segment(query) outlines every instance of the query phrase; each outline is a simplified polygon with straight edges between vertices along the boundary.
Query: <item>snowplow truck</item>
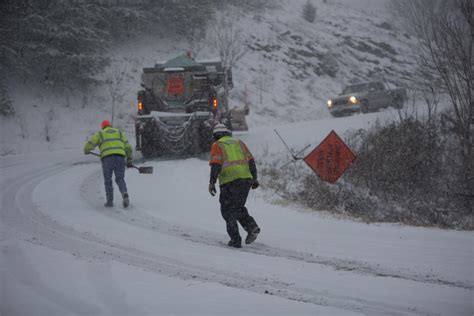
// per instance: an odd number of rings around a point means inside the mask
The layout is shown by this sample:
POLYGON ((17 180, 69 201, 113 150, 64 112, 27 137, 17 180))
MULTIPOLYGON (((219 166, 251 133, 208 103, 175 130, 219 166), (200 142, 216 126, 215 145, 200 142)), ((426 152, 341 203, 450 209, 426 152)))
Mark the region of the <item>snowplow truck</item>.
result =
POLYGON ((228 91, 233 87, 231 70, 223 67, 220 60, 197 61, 186 55, 182 55, 162 63, 156 63, 154 68, 143 68, 142 79, 142 90, 138 92, 138 111, 136 119, 136 149, 141 151, 144 158, 164 156, 172 156, 177 157, 195 155, 204 152, 209 151, 213 141, 212 130, 216 124, 223 123, 231 130, 231 117, 228 109, 227 98, 228 91))

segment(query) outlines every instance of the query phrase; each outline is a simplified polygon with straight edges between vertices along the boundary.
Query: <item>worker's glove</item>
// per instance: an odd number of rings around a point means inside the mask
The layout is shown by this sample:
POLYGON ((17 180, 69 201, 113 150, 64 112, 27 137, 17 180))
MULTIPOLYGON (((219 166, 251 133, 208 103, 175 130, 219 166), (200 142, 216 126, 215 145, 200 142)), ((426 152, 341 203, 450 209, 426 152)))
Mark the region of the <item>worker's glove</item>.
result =
POLYGON ((132 168, 133 166, 132 160, 127 160, 127 165, 126 163, 127 168, 132 168))
POLYGON ((215 184, 213 184, 209 183, 209 185, 208 190, 211 195, 211 196, 215 196, 216 192, 217 192, 216 189, 215 184))
POLYGON ((253 190, 254 190, 260 186, 260 182, 259 184, 257 179, 254 180, 252 180, 252 182, 251 186, 253 190))
POLYGON ((258 180, 254 179, 256 180, 252 180, 251 187, 253 189, 257 189, 259 187, 259 183, 258 180))

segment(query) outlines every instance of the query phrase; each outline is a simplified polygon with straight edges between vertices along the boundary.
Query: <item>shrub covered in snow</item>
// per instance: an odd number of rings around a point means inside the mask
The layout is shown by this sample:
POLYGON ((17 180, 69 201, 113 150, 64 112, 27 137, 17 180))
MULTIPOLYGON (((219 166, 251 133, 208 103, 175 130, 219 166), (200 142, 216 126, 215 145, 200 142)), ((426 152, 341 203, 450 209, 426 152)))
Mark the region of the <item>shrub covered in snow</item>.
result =
POLYGON ((304 6, 303 5, 302 14, 303 18, 307 21, 311 23, 312 23, 315 21, 316 15, 316 7, 312 4, 310 0, 308 0, 304 6))
POLYGON ((323 56, 321 60, 320 66, 323 72, 327 74, 329 76, 335 78, 339 69, 339 65, 337 60, 334 55, 334 52, 330 51, 327 51, 323 56))
POLYGON ((284 168, 274 167, 283 164, 283 159, 274 164, 268 164, 262 168, 263 184, 283 197, 316 210, 326 210, 338 213, 343 213, 367 221, 399 222, 414 225, 469 229, 474 229, 472 218, 473 198, 463 192, 463 167, 459 150, 453 141, 453 133, 443 128, 440 118, 424 122, 410 117, 386 126, 376 125, 367 131, 361 130, 353 133, 345 140, 355 152, 357 159, 342 178, 334 184, 323 182, 309 170, 304 171, 291 164, 284 168))

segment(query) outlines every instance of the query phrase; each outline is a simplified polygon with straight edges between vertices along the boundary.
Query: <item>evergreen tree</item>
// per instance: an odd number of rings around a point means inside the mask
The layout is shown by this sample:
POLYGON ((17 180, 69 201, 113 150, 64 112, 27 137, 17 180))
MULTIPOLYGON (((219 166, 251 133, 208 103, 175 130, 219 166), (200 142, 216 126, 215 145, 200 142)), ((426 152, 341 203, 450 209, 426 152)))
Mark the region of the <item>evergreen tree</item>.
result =
POLYGON ((59 0, 43 1, 35 1, 21 0, 2 2, 1 9, 2 13, 0 27, 4 38, 0 50, 0 56, 2 56, 2 67, 5 71, 2 76, 11 80, 16 78, 21 80, 25 83, 33 83, 48 87, 53 90, 80 89, 85 88, 97 82, 95 76, 102 71, 107 64, 107 59, 102 56, 109 42, 106 33, 96 26, 102 19, 98 5, 79 2, 68 2, 59 0))
POLYGON ((57 0, 2 0, 0 4, 0 31, 2 35, 0 45, 0 75, 7 83, 20 81, 28 85, 35 84, 54 91, 71 93, 78 90, 82 92, 99 83, 97 79, 108 64, 107 51, 112 45, 145 35, 159 35, 175 38, 179 36, 191 39, 203 37, 209 20, 211 20, 213 12, 213 4, 220 0, 198 0, 194 1, 182 0, 119 0, 79 0, 75 1, 57 0))

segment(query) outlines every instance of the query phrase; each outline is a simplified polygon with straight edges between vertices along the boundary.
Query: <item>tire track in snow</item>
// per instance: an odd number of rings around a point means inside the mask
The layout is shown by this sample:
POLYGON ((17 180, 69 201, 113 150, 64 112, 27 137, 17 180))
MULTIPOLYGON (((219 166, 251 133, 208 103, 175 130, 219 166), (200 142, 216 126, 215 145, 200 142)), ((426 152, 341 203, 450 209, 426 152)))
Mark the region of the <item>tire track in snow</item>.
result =
MULTIPOLYGON (((246 252, 271 257, 276 257, 313 264, 328 266, 338 270, 351 272, 379 277, 385 277, 396 278, 418 282, 455 287, 469 290, 473 290, 474 286, 471 284, 446 280, 436 275, 422 275, 409 271, 396 271, 389 268, 361 261, 353 260, 346 260, 315 255, 311 253, 297 251, 270 246, 257 242, 237 250, 238 251, 246 252)), ((223 242, 228 236, 212 232, 168 222, 156 217, 150 215, 132 206, 126 211, 118 211, 114 209, 97 208, 97 204, 92 202, 98 198, 92 191, 91 183, 98 182, 96 173, 91 173, 84 181, 81 187, 81 194, 84 200, 95 209, 108 216, 125 223, 149 230, 184 239, 190 241, 210 246, 229 247, 223 242)))
MULTIPOLYGON (((420 311, 393 305, 351 297, 335 295, 312 288, 306 288, 282 282, 275 278, 255 276, 207 266, 199 266, 135 248, 132 248, 106 240, 86 231, 78 231, 73 227, 60 223, 43 212, 35 204, 32 199, 32 192, 43 181, 68 169, 71 165, 59 164, 53 167, 46 168, 16 177, 0 190, 3 210, 0 214, 0 218, 11 234, 26 241, 70 254, 79 259, 84 258, 106 262, 112 260, 138 268, 168 276, 185 280, 195 280, 218 283, 225 286, 257 293, 274 295, 285 299, 360 312, 369 315, 400 315, 427 314, 420 311)), ((154 229, 165 228, 165 232, 173 232, 177 236, 185 237, 192 241, 216 247, 215 235, 208 236, 188 237, 181 235, 181 227, 160 222, 161 226, 154 229)), ((141 221, 134 224, 143 225, 141 221)))

